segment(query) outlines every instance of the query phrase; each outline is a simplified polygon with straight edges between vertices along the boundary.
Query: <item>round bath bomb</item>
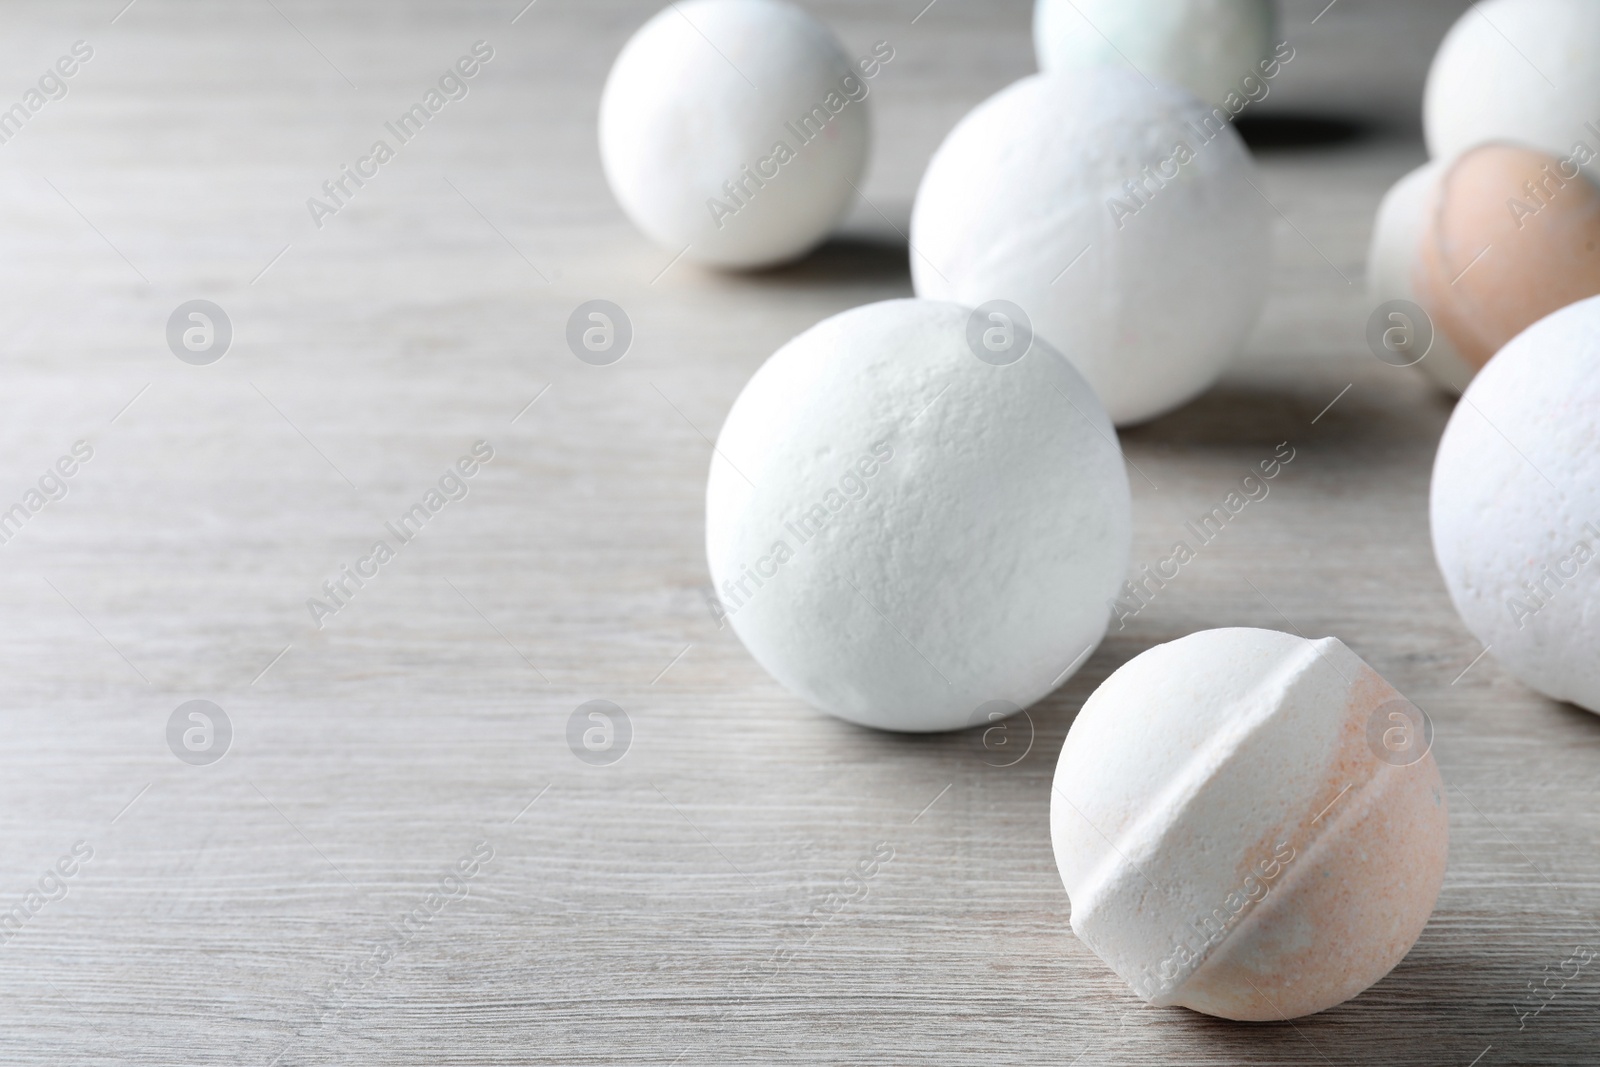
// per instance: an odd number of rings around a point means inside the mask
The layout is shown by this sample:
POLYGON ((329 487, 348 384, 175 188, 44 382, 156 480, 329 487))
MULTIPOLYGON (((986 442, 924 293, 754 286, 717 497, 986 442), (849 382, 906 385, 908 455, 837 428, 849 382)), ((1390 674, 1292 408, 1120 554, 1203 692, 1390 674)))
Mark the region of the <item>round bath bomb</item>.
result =
POLYGON ((1271 0, 1038 0, 1034 10, 1033 37, 1039 68, 1044 71, 1070 70, 1109 65, 1133 70, 1149 78, 1179 86, 1211 104, 1222 105, 1230 93, 1246 96, 1245 78, 1260 78, 1271 49, 1274 21, 1271 0))
POLYGON ((690 0, 665 7, 627 42, 610 72, 600 103, 599 138, 603 168, 614 195, 635 225, 660 246, 695 262, 722 268, 756 268, 797 258, 820 242, 847 210, 863 171, 869 147, 868 78, 878 72, 880 56, 853 65, 829 30, 805 11, 779 0, 690 0))
POLYGON ((941 301, 895 300, 859 307, 823 321, 783 346, 758 370, 737 399, 718 438, 707 489, 706 540, 711 575, 727 620, 753 657, 787 689, 824 711, 861 725, 903 731, 951 730, 987 721, 982 712, 997 701, 1024 708, 1062 683, 1100 641, 1108 627, 1108 602, 1124 578, 1130 554, 1130 493, 1121 453, 1108 419, 1084 379, 1050 346, 1019 331, 1007 333, 1014 347, 998 357, 990 344, 1013 324, 941 301))
POLYGON ((1471 378, 1510 338, 1556 309, 1600 292, 1600 189, 1576 165, 1519 145, 1494 143, 1473 147, 1451 161, 1435 161, 1406 176, 1388 193, 1379 211, 1368 261, 1369 286, 1374 301, 1411 300, 1427 311, 1434 331, 1433 347, 1419 365, 1447 389, 1459 393, 1471 378))
POLYGON ((1515 677, 1544 694, 1600 714, 1600 516, 1600 297, 1596 296, 1553 313, 1517 336, 1481 370, 1452 414, 1439 447, 1432 476, 1430 514, 1435 555, 1454 604, 1468 628, 1515 677))
POLYGON ((1051 809, 1052 839, 1076 934, 1146 1001, 1238 1020, 1277 1020, 1318 1012, 1353 997, 1383 977, 1403 958, 1425 927, 1441 887, 1447 858, 1447 807, 1426 717, 1335 637, 1313 641, 1266 629, 1207 630, 1152 648, 1122 666, 1093 693, 1071 727, 1055 773, 1051 809))
POLYGON ((1444 39, 1430 67, 1425 90, 1423 118, 1428 149, 1435 158, 1449 158, 1477 144, 1499 140, 1521 143, 1586 166, 1598 177, 1600 169, 1594 162, 1600 150, 1600 67, 1593 57, 1600 42, 1600 5, 1591 0, 1484 0, 1463 13, 1444 39))
POLYGON ((1137 423, 1175 408, 1203 391, 1218 377, 1254 326, 1264 300, 1271 252, 1270 208, 1252 184, 1260 185, 1255 166, 1233 127, 1182 89, 1152 86, 1130 71, 1099 69, 1026 77, 979 105, 955 127, 934 155, 919 188, 911 217, 912 273, 917 295, 975 306, 999 298, 1021 306, 1034 330, 1082 370, 1117 425, 1137 423))
MULTIPOLYGON (((1438 179, 1447 162, 1433 161, 1405 175, 1383 197, 1375 220, 1366 266, 1368 296, 1376 308, 1395 300, 1420 305, 1414 276, 1424 235, 1430 228, 1438 179)), ((1398 365, 1414 363, 1445 391, 1460 394, 1477 369, 1466 362, 1446 334, 1439 331, 1431 311, 1428 316, 1426 325, 1411 321, 1413 316, 1405 310, 1391 310, 1383 319, 1384 338, 1397 329, 1394 343, 1383 342, 1390 354, 1382 357, 1398 365)))

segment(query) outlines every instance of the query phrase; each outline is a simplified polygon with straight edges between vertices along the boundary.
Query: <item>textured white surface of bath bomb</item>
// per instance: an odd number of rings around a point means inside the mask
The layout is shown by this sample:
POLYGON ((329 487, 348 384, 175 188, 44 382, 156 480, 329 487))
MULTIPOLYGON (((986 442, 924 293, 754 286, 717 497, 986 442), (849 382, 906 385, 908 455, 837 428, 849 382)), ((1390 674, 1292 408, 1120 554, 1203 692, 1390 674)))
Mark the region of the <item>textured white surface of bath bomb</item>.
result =
POLYGON ((1600 296, 1560 309, 1519 334, 1479 371, 1448 423, 1436 457, 1431 486, 1430 517, 1435 554, 1453 602, 1468 628, 1515 677, 1546 695, 1600 713, 1600 543, 1600 296))
POLYGON ((827 28, 806 12, 779 0, 691 0, 664 8, 628 41, 611 70, 600 103, 599 138, 603 168, 614 195, 635 225, 663 248, 705 265, 732 268, 764 266, 796 258, 819 243, 847 210, 866 162, 870 136, 868 105, 870 85, 827 28))
POLYGON ((729 412, 713 456, 707 492, 706 537, 711 576, 731 625, 754 658, 784 686, 816 707, 858 724, 901 731, 951 730, 986 721, 978 709, 995 700, 1026 707, 1056 687, 1087 659, 1108 628, 1108 602, 1124 578, 1130 554, 1130 493, 1116 434, 1087 384, 1064 358, 1037 340, 1017 362, 997 367, 977 358, 967 340, 970 310, 940 301, 895 300, 855 308, 823 321, 780 348, 754 375, 729 412))
POLYGON ((1442 884, 1448 849, 1447 809, 1424 715, 1335 637, 1311 640, 1273 631, 1239 628, 1203 631, 1147 650, 1117 670, 1091 695, 1069 731, 1055 774, 1051 810, 1052 840, 1059 871, 1070 898, 1072 930, 1147 1001, 1245 1021, 1291 1018, 1330 1008, 1368 988, 1401 960, 1423 930, 1442 884))
POLYGON ((1600 95, 1600 4, 1592 0, 1486 0, 1463 13, 1446 36, 1432 62, 1425 89, 1423 118, 1427 145, 1433 158, 1449 158, 1477 144, 1497 140, 1512 141, 1568 159, 1578 144, 1586 145, 1589 174, 1600 177, 1600 95))
POLYGON ((1132 69, 1152 79, 1176 85, 1213 104, 1221 104, 1229 92, 1238 92, 1245 76, 1261 74, 1259 64, 1269 53, 1274 22, 1271 0, 1038 0, 1034 9, 1033 37, 1040 70, 1051 71, 1108 65, 1132 69))
POLYGON ((1132 72, 1102 68, 1025 78, 985 101, 960 121, 936 152, 918 190, 911 221, 912 271, 917 295, 975 306, 997 298, 1013 302, 1027 312, 1034 330, 1083 371, 1117 425, 1150 419, 1193 398, 1215 381, 1253 328, 1264 301, 1271 254, 1270 208, 1252 183, 1261 184, 1254 163, 1233 127, 1185 91, 1152 87, 1132 72))
MULTIPOLYGON (((1423 235, 1428 228, 1428 212, 1434 208, 1436 184, 1449 161, 1435 160, 1403 176, 1384 196, 1377 215, 1367 259, 1367 283, 1369 296, 1376 306, 1396 299, 1422 305, 1413 280, 1423 235)), ((1476 369, 1467 364, 1444 333, 1435 329, 1429 350, 1417 366, 1445 391, 1459 395, 1472 378, 1476 369)))

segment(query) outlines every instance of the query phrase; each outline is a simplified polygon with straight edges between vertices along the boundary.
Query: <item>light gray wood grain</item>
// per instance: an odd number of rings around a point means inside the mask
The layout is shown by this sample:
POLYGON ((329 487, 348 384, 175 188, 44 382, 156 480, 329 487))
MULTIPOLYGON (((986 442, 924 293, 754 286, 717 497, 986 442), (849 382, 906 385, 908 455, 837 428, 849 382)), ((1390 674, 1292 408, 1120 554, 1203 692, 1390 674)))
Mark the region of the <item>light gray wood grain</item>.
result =
POLYGON ((910 291, 902 230, 921 167, 948 127, 971 105, 1032 68, 1027 3, 814 3, 856 51, 888 39, 897 53, 874 90, 879 149, 846 237, 792 268, 742 278, 702 274, 641 241, 612 205, 599 171, 592 127, 605 70, 652 3, 344 4, 97 2, 11 5, 0 14, 0 102, 12 101, 79 38, 95 56, 0 152, 0 503, 8 507, 78 438, 95 456, 0 553, 0 906, 10 907, 80 840, 94 854, 0 951, 0 1062, 94 1064, 917 1062, 1156 1064, 1570 1064, 1595 1061, 1600 974, 1586 973, 1519 1033, 1518 999, 1578 945, 1597 945, 1600 719, 1529 693, 1481 651, 1453 614, 1429 553, 1425 488, 1449 404, 1364 351, 1361 271, 1371 216, 1385 187, 1422 157, 1415 114, 1425 62, 1461 3, 1358 0, 1288 4, 1283 25, 1298 52, 1261 111, 1353 116, 1368 136, 1337 147, 1262 154, 1267 194, 1280 211, 1272 301, 1240 367, 1190 408, 1123 435, 1134 474, 1137 561, 1150 560, 1278 441, 1298 450, 1283 477, 1066 685, 1032 711, 1034 748, 1016 767, 987 767, 966 737, 903 738, 855 730, 784 694, 707 613, 700 508, 712 437, 745 379, 778 344, 831 312, 910 291), (1073 935, 1048 844, 1048 777, 1075 710, 1110 671, 1151 644, 1221 624, 1338 635, 1432 714, 1451 806, 1452 862, 1436 916, 1401 967, 1357 1001, 1292 1025, 1242 1026, 1142 1005, 1073 935), (323 228, 313 228, 304 201, 480 38, 496 50, 480 77, 323 228), (481 437, 496 456, 455 502, 320 631, 303 603, 481 437), (566 315, 592 296, 624 305, 638 336, 622 363, 590 368, 563 348, 566 315), (194 296, 221 303, 237 331, 228 356, 209 368, 179 364, 162 340, 167 315, 194 296), (568 714, 594 697, 624 706, 636 733, 620 764, 589 768, 566 747, 568 714), (223 705, 236 734, 222 762, 191 768, 165 746, 168 715, 194 697, 223 705), (494 855, 428 923, 406 923, 449 867, 486 840, 494 855), (859 895, 846 875, 881 846, 894 850, 859 895))

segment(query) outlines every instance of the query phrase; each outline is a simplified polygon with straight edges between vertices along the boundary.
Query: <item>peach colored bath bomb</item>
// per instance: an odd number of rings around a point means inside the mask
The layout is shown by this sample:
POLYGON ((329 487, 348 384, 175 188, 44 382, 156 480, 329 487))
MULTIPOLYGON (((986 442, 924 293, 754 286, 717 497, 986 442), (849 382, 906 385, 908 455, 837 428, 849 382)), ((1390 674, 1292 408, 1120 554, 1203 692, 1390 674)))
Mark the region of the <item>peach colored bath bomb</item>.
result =
POLYGON ((1241 628, 1204 631, 1148 650, 1118 669, 1091 695, 1069 732, 1055 773, 1051 811, 1052 838, 1059 871, 1072 902, 1072 930, 1146 1001, 1239 1020, 1283 1020, 1327 1009, 1361 993, 1395 967, 1418 938, 1436 902, 1447 861, 1447 816, 1444 787, 1428 746, 1424 715, 1334 637, 1313 641, 1274 631, 1241 628))

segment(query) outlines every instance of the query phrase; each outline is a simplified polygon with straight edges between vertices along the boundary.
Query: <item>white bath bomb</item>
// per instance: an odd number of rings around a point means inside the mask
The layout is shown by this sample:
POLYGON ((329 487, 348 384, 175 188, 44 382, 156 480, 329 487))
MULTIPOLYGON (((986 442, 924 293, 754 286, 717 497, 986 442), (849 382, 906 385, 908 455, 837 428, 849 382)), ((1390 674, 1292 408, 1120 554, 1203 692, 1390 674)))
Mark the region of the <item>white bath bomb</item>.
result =
POLYGON ((1270 216, 1251 157, 1231 125, 1181 89, 1152 87, 1135 74, 1103 67, 1080 72, 1029 76, 990 98, 961 120, 937 151, 918 189, 911 220, 912 277, 917 295, 975 306, 995 298, 1015 302, 1029 316, 1033 329, 1079 367, 1119 426, 1146 420, 1181 405, 1213 384, 1253 328, 1265 298, 1271 247, 1270 216))
POLYGON ((951 730, 987 721, 979 709, 995 700, 1027 707, 1065 680, 1105 635, 1108 603, 1126 573, 1130 550, 1130 493, 1116 434, 1087 384, 1065 359, 1042 342, 1017 338, 1022 357, 1004 365, 975 355, 988 322, 951 303, 897 299, 856 308, 823 321, 783 346, 759 369, 736 400, 719 436, 707 488, 706 539, 711 576, 733 629, 756 660, 790 691, 829 713, 862 725, 904 731, 951 730))
POLYGON ((1271 51, 1274 22, 1271 0, 1038 0, 1034 10, 1033 36, 1038 65, 1043 72, 1113 65, 1133 70, 1153 80, 1174 84, 1213 104, 1222 104, 1231 91, 1243 95, 1242 80, 1263 73, 1260 65, 1271 51))
POLYGON ((820 242, 848 209, 869 149, 868 78, 879 73, 881 54, 853 64, 827 28, 803 10, 778 0, 690 0, 665 7, 630 39, 614 63, 601 98, 599 136, 602 161, 610 187, 629 218, 653 241, 690 260, 717 267, 742 268, 770 265, 798 257, 820 242))
MULTIPOLYGON (((1437 160, 1424 165, 1403 176, 1383 197, 1375 220, 1366 266, 1368 294, 1375 306, 1402 300, 1420 306, 1422 302, 1414 278, 1424 235, 1429 229, 1429 211, 1435 206, 1438 181, 1449 161, 1437 160)), ((1390 346, 1391 360, 1401 364, 1420 358, 1416 365, 1446 392, 1459 394, 1471 380, 1476 370, 1463 359, 1446 333, 1433 328, 1425 354, 1410 347, 1422 339, 1432 325, 1411 322, 1404 311, 1390 315, 1385 330, 1394 329, 1403 343, 1390 346)))
POLYGON ((1600 296, 1555 311, 1516 337, 1478 372, 1451 417, 1439 447, 1432 476, 1430 514, 1434 551, 1453 602, 1468 628, 1514 676, 1545 695, 1600 713, 1600 538, 1600 296))
POLYGON ((1448 819, 1443 784, 1429 748, 1432 730, 1423 714, 1337 639, 1310 640, 1274 631, 1241 628, 1205 631, 1150 649, 1118 669, 1091 695, 1071 727, 1055 771, 1051 809, 1052 841, 1076 934, 1146 1001, 1238 1020, 1283 1020, 1324 1010, 1365 990, 1398 964, 1420 935, 1437 900, 1448 857, 1448 819))
POLYGON ((1442 42, 1429 70, 1424 97, 1424 131, 1431 156, 1446 159, 1478 144, 1499 139, 1519 143, 1565 158, 1578 154, 1576 162, 1600 178, 1600 165, 1594 162, 1600 152, 1600 67, 1594 56, 1600 47, 1600 4, 1590 0, 1484 0, 1463 13, 1442 42))

